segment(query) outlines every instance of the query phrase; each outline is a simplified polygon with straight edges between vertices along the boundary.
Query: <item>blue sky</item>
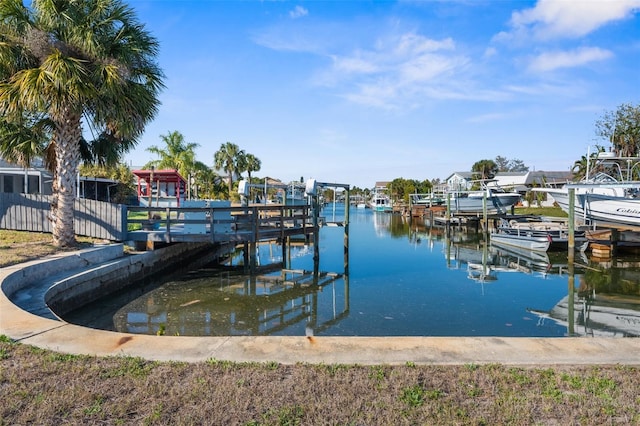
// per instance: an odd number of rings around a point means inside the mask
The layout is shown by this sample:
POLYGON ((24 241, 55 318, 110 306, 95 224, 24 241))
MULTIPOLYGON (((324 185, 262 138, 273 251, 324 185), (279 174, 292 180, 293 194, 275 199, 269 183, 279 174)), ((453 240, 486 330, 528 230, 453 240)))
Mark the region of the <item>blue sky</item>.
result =
POLYGON ((446 178, 453 171, 469 171, 474 162, 499 156, 521 160, 533 170, 566 170, 597 141, 594 122, 623 103, 640 104, 640 0, 440 1, 225 1, 129 0, 141 20, 161 44, 159 62, 167 77, 159 114, 147 128, 136 150, 125 158, 134 167, 156 158, 145 149, 151 145, 163 146, 159 136, 178 130, 188 142, 199 143, 198 159, 212 167, 214 154, 224 142, 231 142, 262 160, 262 170, 254 174, 295 181, 302 177, 369 188, 381 180, 446 178))

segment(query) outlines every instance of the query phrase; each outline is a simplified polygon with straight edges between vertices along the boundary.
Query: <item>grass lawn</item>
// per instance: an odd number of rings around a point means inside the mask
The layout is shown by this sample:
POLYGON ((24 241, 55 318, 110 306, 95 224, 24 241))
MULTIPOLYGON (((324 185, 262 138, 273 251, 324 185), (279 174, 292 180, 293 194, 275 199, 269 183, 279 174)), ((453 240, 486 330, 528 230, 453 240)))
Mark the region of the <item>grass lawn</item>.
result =
POLYGON ((568 217, 568 214, 559 207, 515 207, 515 214, 524 215, 534 215, 556 217, 568 217))

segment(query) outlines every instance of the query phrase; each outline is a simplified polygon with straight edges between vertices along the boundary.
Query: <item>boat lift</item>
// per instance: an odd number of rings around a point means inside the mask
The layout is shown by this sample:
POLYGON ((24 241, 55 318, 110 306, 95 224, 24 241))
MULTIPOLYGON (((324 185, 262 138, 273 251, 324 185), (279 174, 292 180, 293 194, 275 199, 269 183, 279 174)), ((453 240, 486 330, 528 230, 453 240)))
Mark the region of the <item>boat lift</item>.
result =
MULTIPOLYGON (((319 245, 320 209, 319 197, 321 188, 342 188, 346 192, 345 199, 349 201, 350 191, 350 185, 338 183, 320 182, 314 179, 307 179, 305 186, 305 195, 309 197, 311 202, 312 216, 314 256, 314 271, 318 271, 319 257, 319 245)), ((326 226, 342 227, 344 230, 344 258, 345 274, 347 274, 348 268, 349 234, 349 203, 345 203, 345 212, 343 222, 330 221, 332 222, 325 222, 326 226)), ((289 185, 268 185, 265 178, 265 184, 252 184, 245 180, 240 181, 238 187, 238 192, 241 197, 241 205, 248 206, 250 191, 250 187, 264 188, 265 194, 265 204, 266 202, 266 192, 269 187, 280 188, 285 188, 289 185)), ((248 253, 256 253, 255 248, 249 247, 248 253)), ((283 251, 285 243, 283 240, 283 251)))

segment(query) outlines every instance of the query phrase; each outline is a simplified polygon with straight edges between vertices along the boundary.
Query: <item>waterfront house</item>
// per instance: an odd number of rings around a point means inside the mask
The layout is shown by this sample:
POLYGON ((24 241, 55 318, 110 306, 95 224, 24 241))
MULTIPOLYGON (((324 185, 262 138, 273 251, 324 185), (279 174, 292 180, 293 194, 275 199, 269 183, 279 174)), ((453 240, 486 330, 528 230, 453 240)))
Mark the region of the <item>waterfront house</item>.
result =
POLYGON ((477 173, 471 172, 454 172, 446 178, 445 181, 448 189, 454 191, 463 191, 470 190, 473 184, 473 180, 477 173))
POLYGON ((558 188, 571 181, 573 177, 573 173, 569 171, 528 171, 526 172, 499 172, 494 178, 495 182, 492 182, 492 185, 496 185, 506 189, 515 191, 523 194, 529 191, 529 189, 536 187, 543 187, 558 188))
MULTIPOLYGON (((38 159, 34 160, 29 168, 24 168, 0 158, 0 193, 16 193, 50 195, 52 194, 52 173, 45 168, 42 160, 38 159)), ((79 175, 77 181, 77 197, 110 202, 113 194, 113 188, 119 183, 111 179, 79 175)))

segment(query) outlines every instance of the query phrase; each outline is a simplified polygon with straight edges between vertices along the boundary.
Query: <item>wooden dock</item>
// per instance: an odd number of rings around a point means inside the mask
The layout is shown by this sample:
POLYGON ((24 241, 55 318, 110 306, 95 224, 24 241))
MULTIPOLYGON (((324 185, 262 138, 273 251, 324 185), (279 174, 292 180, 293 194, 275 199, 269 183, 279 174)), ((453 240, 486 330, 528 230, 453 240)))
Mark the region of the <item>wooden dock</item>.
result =
POLYGON ((309 205, 294 206, 276 205, 255 205, 244 207, 239 206, 225 207, 169 207, 162 209, 151 207, 129 207, 130 212, 145 212, 148 216, 156 219, 127 219, 127 228, 131 229, 141 225, 142 229, 127 232, 127 240, 141 243, 148 249, 153 249, 156 243, 196 242, 227 243, 253 243, 270 240, 284 240, 289 237, 298 236, 308 238, 315 230, 309 205))

